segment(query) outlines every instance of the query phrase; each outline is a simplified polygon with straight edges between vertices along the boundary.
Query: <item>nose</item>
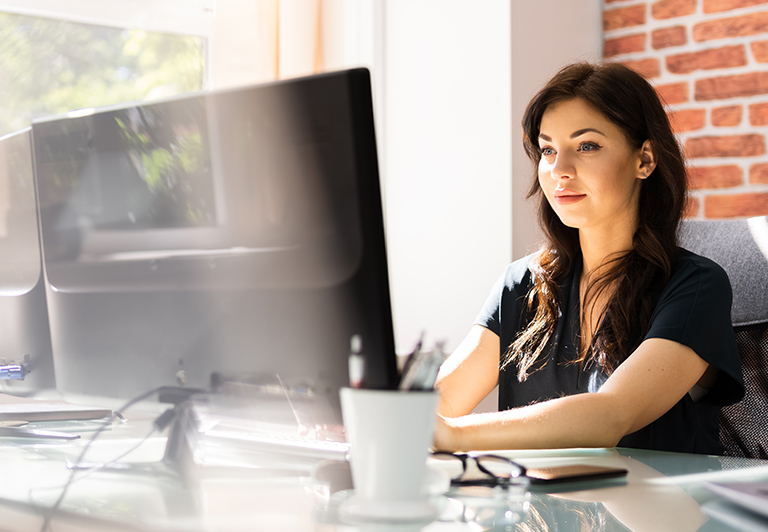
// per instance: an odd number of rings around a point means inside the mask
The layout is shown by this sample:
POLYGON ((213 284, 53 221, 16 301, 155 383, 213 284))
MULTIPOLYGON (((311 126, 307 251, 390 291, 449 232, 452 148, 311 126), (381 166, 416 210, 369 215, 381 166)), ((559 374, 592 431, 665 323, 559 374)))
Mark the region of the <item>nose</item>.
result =
POLYGON ((566 179, 573 179, 575 172, 575 168, 571 159, 567 154, 562 152, 557 154, 556 158, 551 167, 550 173, 552 178, 558 181, 566 179))

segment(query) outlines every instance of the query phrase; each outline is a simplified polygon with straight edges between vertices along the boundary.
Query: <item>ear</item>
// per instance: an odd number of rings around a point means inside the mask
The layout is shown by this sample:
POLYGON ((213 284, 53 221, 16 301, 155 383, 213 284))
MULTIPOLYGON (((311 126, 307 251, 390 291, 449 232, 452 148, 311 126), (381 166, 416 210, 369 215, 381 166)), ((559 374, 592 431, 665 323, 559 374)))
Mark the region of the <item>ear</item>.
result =
POLYGON ((656 159, 654 154, 652 145, 649 140, 645 140, 641 148, 639 156, 638 175, 639 179, 646 179, 652 173, 656 166, 656 159))

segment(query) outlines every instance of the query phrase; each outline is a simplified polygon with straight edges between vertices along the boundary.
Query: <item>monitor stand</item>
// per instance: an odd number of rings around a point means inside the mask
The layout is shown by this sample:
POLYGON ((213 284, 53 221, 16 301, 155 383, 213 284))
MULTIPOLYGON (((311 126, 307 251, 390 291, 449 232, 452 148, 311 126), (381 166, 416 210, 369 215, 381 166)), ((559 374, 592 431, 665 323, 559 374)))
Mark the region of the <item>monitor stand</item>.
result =
POLYGON ((162 431, 170 424, 169 432, 163 457, 159 461, 145 462, 118 462, 119 458, 114 461, 106 462, 81 462, 70 464, 69 469, 77 471, 106 471, 130 473, 169 477, 185 480, 193 463, 193 452, 190 437, 198 427, 198 422, 190 402, 185 401, 178 404, 161 415, 153 423, 158 431, 162 431))

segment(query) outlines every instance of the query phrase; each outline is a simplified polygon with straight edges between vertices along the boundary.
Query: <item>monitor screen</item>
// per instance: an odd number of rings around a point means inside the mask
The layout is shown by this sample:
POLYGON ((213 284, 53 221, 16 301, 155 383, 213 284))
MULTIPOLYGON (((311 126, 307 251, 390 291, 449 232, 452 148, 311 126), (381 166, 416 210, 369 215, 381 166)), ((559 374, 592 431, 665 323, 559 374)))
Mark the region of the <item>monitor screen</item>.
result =
POLYGON ((213 374, 272 380, 337 401, 338 388, 348 383, 347 361, 351 336, 362 336, 370 387, 389 388, 396 382, 395 358, 369 74, 363 68, 237 89, 196 94, 169 100, 81 112, 34 122, 32 131, 57 385, 64 391, 128 398, 162 384, 207 387, 213 374))

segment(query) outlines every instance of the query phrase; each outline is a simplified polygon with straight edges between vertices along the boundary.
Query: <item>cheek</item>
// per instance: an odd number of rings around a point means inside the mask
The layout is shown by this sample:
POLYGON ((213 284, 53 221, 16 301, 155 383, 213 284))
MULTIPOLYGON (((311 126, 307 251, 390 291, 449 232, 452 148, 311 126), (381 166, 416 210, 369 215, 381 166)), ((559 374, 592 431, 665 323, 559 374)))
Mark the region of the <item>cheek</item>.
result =
POLYGON ((553 165, 550 161, 543 157, 542 157, 538 164, 538 172, 541 179, 543 173, 544 174, 549 175, 552 169, 553 165))
POLYGON ((551 174, 551 166, 546 160, 542 158, 538 165, 538 171, 537 169, 538 179, 540 184, 543 188, 547 181, 553 181, 549 178, 551 174))
POLYGON ((551 179, 551 165, 542 160, 542 161, 539 165, 537 174, 538 176, 538 182, 543 191, 550 196, 556 186, 555 180, 551 179))
POLYGON ((621 161, 614 165, 613 179, 611 181, 611 187, 615 193, 624 194, 634 190, 640 181, 637 177, 637 173, 629 162, 621 161))

